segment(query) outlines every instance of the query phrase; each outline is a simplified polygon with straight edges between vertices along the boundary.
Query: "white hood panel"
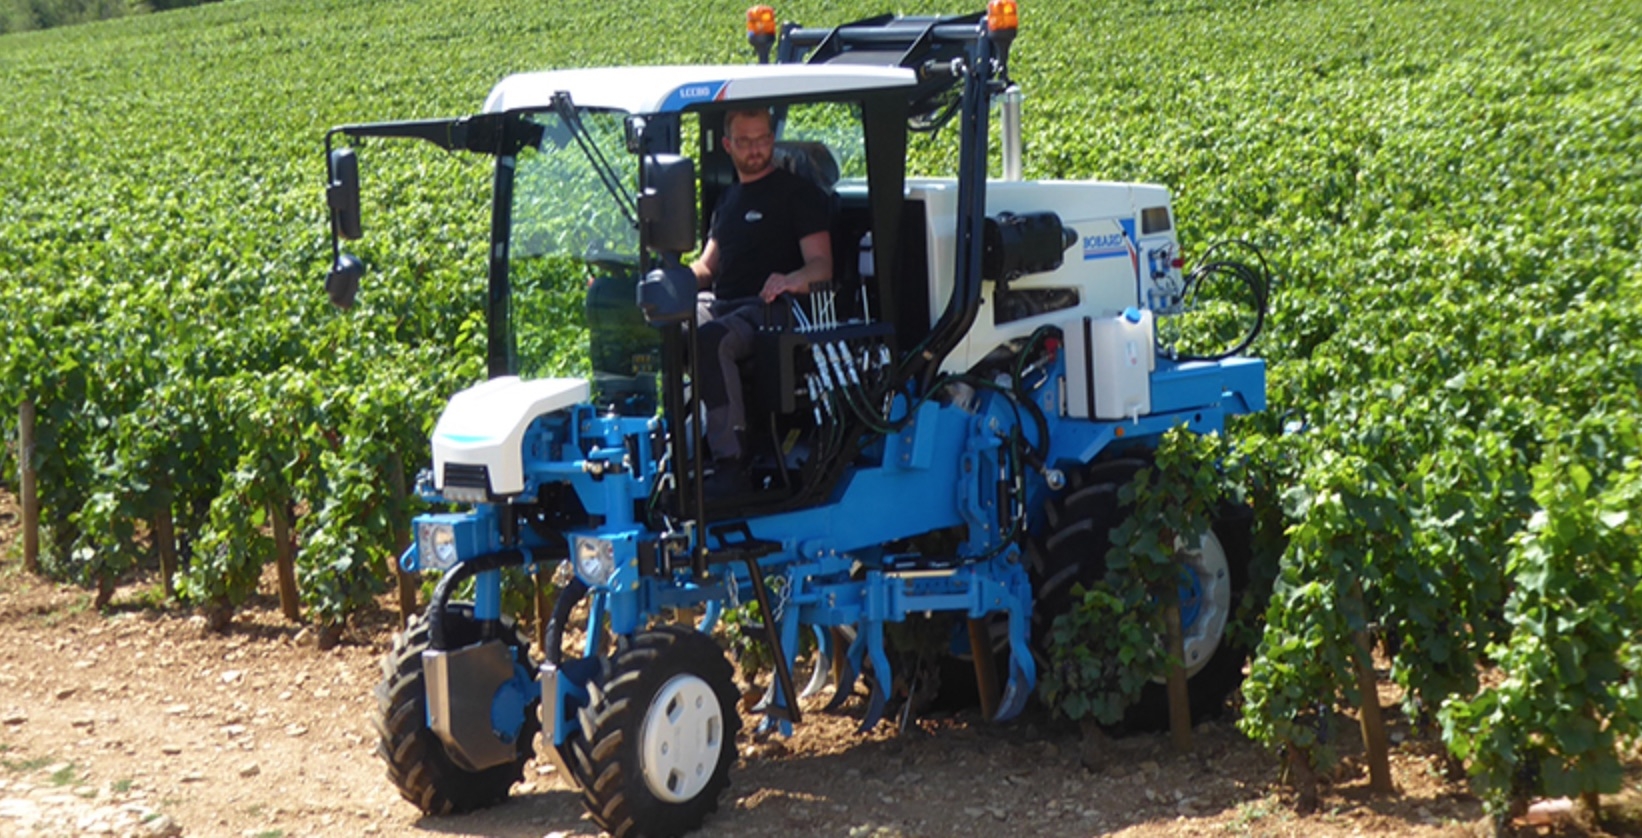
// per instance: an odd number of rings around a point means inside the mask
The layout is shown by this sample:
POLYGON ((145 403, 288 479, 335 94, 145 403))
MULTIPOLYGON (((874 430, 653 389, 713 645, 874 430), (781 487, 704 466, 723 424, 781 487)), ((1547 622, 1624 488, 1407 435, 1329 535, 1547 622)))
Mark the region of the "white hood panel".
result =
POLYGON ((492 379, 453 395, 437 424, 432 435, 435 486, 441 489, 445 487, 445 467, 447 463, 485 466, 489 474, 491 493, 498 495, 515 494, 523 490, 522 439, 526 429, 537 417, 587 401, 591 391, 587 380, 559 378, 524 381, 515 376, 505 376, 492 379))

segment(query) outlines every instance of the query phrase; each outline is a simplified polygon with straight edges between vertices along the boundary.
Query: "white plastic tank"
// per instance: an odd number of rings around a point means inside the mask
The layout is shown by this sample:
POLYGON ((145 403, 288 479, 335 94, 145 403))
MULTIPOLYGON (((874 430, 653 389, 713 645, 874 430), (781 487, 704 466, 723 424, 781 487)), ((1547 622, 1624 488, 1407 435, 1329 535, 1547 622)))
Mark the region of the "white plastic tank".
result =
POLYGON ((1066 327, 1067 374, 1066 413, 1072 417, 1110 420, 1136 418, 1150 413, 1150 375, 1155 368, 1155 342, 1152 311, 1129 307, 1116 317, 1084 318, 1066 327))

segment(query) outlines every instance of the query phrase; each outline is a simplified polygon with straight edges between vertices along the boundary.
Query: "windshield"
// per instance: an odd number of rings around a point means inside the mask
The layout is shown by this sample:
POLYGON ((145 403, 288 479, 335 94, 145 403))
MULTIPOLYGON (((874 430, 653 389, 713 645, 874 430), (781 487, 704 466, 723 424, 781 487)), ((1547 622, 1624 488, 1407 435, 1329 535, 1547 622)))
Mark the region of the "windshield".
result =
POLYGON ((635 158, 626 152, 622 113, 584 112, 577 115, 583 134, 579 139, 557 114, 536 113, 525 118, 543 125, 543 138, 539 147, 527 146, 517 156, 513 199, 511 251, 515 260, 561 253, 580 258, 637 261, 638 234, 631 219, 603 181, 593 161, 599 159, 629 202, 632 184, 636 182, 635 158))
POLYGON ((520 376, 585 376, 601 366, 597 357, 589 367, 587 316, 599 299, 624 297, 626 308, 633 309, 632 282, 636 280, 639 260, 638 231, 611 188, 613 184, 630 203, 632 185, 637 182, 636 159, 625 150, 623 113, 583 112, 573 115, 582 130, 578 134, 555 112, 542 112, 525 117, 543 126, 541 145, 523 148, 516 157, 509 250, 512 293, 511 316, 520 376))

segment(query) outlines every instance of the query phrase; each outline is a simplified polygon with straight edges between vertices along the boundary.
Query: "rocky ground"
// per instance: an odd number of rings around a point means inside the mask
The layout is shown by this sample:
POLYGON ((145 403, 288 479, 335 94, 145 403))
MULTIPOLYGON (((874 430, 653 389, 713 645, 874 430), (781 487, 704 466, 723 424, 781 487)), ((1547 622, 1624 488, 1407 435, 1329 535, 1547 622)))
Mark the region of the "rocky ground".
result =
MULTIPOLYGON (((396 618, 386 610, 365 615, 334 649, 320 651, 309 630, 283 621, 268 595, 238 614, 226 635, 206 631, 203 619, 180 607, 161 605, 152 576, 127 579, 104 614, 91 609, 92 593, 39 580, 21 570, 14 542, 16 514, 9 495, 0 494, 0 725, 0 836, 308 836, 421 835, 518 837, 596 835, 578 802, 544 761, 529 766, 510 803, 460 817, 427 818, 398 797, 373 754, 370 694, 396 618)), ((1411 735, 1387 700, 1397 746, 1392 763, 1400 794, 1374 797, 1354 760, 1327 787, 1319 814, 1299 818, 1278 779, 1277 762, 1224 721, 1199 726, 1191 753, 1175 754, 1164 737, 1138 736, 1112 742, 1098 755, 1103 767, 1091 772, 1077 732, 1032 716, 1007 726, 986 726, 971 714, 926 719, 899 733, 888 722, 869 734, 856 733, 862 702, 851 701, 840 715, 823 715, 818 698, 794 738, 756 743, 744 732, 731 792, 703 834, 727 836, 839 835, 860 838, 1023 835, 1220 836, 1484 835, 1490 832, 1477 799, 1443 775, 1435 747, 1411 735)), ((1542 828, 1520 822, 1522 834, 1593 835, 1570 820, 1542 828)))

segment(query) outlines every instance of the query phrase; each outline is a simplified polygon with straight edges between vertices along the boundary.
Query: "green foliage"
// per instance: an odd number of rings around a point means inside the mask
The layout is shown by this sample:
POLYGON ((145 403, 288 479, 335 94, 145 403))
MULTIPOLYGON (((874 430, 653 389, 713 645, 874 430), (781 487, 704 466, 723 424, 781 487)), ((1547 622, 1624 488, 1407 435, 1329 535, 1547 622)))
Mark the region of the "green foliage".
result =
POLYGON ((1240 434, 1244 421, 1232 426, 1221 467, 1224 473, 1222 482, 1223 506, 1248 511, 1252 518, 1249 523, 1251 540, 1247 581, 1227 625, 1227 641, 1251 650, 1258 644, 1280 559, 1287 547, 1286 518, 1283 513, 1282 496, 1298 477, 1298 468, 1290 450, 1294 437, 1270 437, 1257 433, 1240 434))
POLYGON ((1642 548, 1642 441, 1633 418, 1615 424, 1586 422, 1551 445, 1533 472, 1533 498, 1542 507, 1514 540, 1508 564, 1516 584, 1504 608, 1510 637, 1488 650, 1507 678, 1470 699, 1462 692, 1442 707, 1444 737, 1457 757, 1467 759, 1490 810, 1500 817, 1512 802, 1537 796, 1619 792, 1624 775, 1617 748, 1642 736, 1642 689, 1637 666, 1642 658, 1642 548))
POLYGON ((1264 634, 1244 686, 1245 714, 1239 726, 1252 737, 1265 743, 1301 749, 1317 768, 1332 767, 1335 757, 1332 704, 1341 698, 1357 705, 1361 700, 1353 674, 1355 647, 1352 633, 1366 630, 1369 617, 1362 590, 1374 583, 1373 569, 1404 553, 1412 532, 1396 486, 1381 467, 1354 457, 1339 457, 1309 472, 1304 483, 1289 490, 1284 499, 1286 515, 1301 522, 1291 528, 1267 613, 1264 634))
POLYGON ((1039 693, 1057 714, 1073 720, 1092 719, 1107 726, 1118 722, 1152 677, 1165 672, 1169 663, 1157 602, 1145 596, 1141 585, 1133 584, 1130 576, 1119 581, 1098 583, 1092 587, 1074 586, 1074 607, 1054 619, 1048 665, 1040 676, 1039 693))
POLYGON ((276 546, 270 533, 268 497, 253 468, 241 466, 225 479, 222 493, 211 502, 205 531, 195 544, 189 566, 179 575, 177 594, 186 601, 218 607, 232 607, 243 603, 255 592, 263 566, 275 559, 276 546))
POLYGON ((1127 519, 1112 531, 1113 548, 1106 557, 1109 573, 1129 573, 1141 581, 1149 595, 1162 601, 1173 594, 1179 584, 1178 567, 1182 550, 1199 542, 1210 529, 1224 492, 1218 465, 1224 455, 1223 444, 1219 435, 1199 436, 1179 427, 1166 432, 1155 451, 1152 465, 1139 471, 1119 492, 1119 502, 1132 509, 1127 519))
POLYGON ((774 665, 765 636, 760 607, 756 601, 749 600, 733 608, 727 608, 723 611, 720 623, 721 635, 733 658, 737 663, 744 677, 750 680, 774 665))
POLYGON ((1130 511, 1128 517, 1111 531, 1112 547, 1105 557, 1106 577, 1092 587, 1074 586, 1074 606, 1053 620, 1047 667, 1041 676, 1040 693, 1055 712, 1075 721, 1090 718, 1107 725, 1117 723, 1148 682, 1166 674, 1172 658, 1166 653, 1164 607, 1178 595, 1182 552, 1208 534, 1224 492, 1223 476, 1217 467, 1225 451, 1219 436, 1198 436, 1179 427, 1164 434, 1151 465, 1141 469, 1119 492, 1119 499, 1130 511))
POLYGON ((0 35, 108 20, 129 15, 201 5, 216 0, 0 0, 0 35))

